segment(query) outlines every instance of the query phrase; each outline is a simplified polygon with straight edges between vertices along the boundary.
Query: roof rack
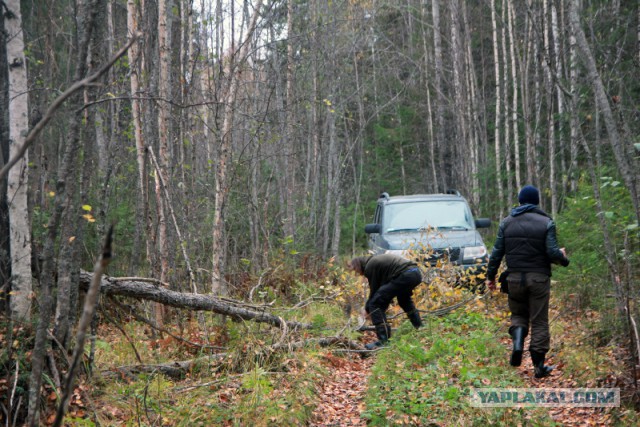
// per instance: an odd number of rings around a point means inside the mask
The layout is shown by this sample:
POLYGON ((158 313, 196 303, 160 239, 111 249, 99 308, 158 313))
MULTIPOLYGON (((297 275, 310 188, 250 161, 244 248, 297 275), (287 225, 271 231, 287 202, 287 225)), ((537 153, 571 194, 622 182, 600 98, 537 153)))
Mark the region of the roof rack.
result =
POLYGON ((447 189, 445 192, 445 194, 449 194, 459 196, 461 196, 460 192, 454 189, 447 189))
POLYGON ((379 197, 379 199, 382 199, 383 198, 388 200, 390 197, 389 193, 385 192, 382 192, 379 197))

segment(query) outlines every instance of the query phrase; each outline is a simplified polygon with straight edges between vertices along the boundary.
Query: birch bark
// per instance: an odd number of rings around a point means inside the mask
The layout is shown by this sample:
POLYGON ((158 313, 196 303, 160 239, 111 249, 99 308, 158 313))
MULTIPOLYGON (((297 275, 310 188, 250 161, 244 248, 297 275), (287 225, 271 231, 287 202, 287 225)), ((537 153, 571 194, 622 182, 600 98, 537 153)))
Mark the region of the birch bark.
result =
MULTIPOLYGON (((32 277, 31 272, 31 237, 27 203, 28 177, 28 156, 26 152, 18 163, 10 169, 7 178, 7 200, 9 216, 11 263, 11 288, 10 307, 12 320, 21 322, 29 319, 31 307, 32 277)), ((24 143, 28 128, 28 89, 27 74, 22 27, 22 20, 19 0, 7 0, 7 9, 13 16, 5 20, 5 28, 8 34, 6 50, 8 69, 9 127, 9 159, 18 156, 18 151, 24 143)))

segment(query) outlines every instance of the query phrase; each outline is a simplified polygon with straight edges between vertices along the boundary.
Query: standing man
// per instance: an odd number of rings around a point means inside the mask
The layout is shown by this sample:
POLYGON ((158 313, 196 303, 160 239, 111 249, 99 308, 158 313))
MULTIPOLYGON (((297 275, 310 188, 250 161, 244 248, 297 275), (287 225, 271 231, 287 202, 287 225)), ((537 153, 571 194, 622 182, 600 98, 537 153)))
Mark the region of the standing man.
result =
POLYGON ((494 247, 489 262, 486 285, 491 290, 495 290, 495 278, 502 260, 505 256, 508 269, 508 302, 511 313, 511 324, 509 332, 513 340, 513 348, 510 362, 511 366, 520 366, 525 339, 531 325, 531 339, 529 348, 536 378, 542 378, 549 375, 554 367, 544 366, 545 356, 550 347, 549 319, 548 315, 550 291, 551 264, 555 263, 567 267, 569 263, 565 249, 558 247, 555 224, 551 217, 539 208, 539 190, 528 184, 520 190, 518 197, 520 205, 512 210, 510 215, 501 222, 494 247))
POLYGON ((378 341, 364 345, 370 350, 383 346, 391 336, 391 329, 386 318, 386 311, 395 296, 399 305, 404 310, 412 324, 417 330, 422 324, 420 315, 414 304, 412 297, 413 290, 422 282, 422 275, 416 263, 396 255, 386 254, 360 257, 352 259, 347 266, 356 273, 367 278, 370 290, 369 297, 365 305, 365 309, 374 326, 378 341))

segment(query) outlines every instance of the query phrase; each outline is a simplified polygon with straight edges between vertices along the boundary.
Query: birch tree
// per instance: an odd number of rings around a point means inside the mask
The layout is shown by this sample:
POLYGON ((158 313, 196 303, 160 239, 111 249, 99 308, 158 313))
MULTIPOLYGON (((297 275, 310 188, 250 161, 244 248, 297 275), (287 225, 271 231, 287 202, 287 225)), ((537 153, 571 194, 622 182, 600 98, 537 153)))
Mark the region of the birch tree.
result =
MULTIPOLYGON (((28 181, 28 155, 26 154, 10 170, 7 177, 7 198, 10 232, 11 278, 11 292, 10 296, 11 318, 15 321, 24 321, 29 319, 31 307, 32 277, 31 272, 31 235, 27 203, 28 181)), ((22 19, 19 0, 8 0, 6 4, 5 21, 7 36, 7 44, 6 48, 8 69, 9 131, 9 158, 16 157, 25 141, 25 137, 28 131, 28 90, 27 73, 22 26, 22 19)))
POLYGON ((495 158, 495 166, 496 182, 498 194, 497 205, 500 212, 504 211, 504 192, 501 169, 502 167, 502 152, 501 147, 502 143, 501 136, 501 118, 502 110, 500 62, 499 52, 496 4, 495 0, 491 0, 491 19, 492 25, 493 47, 495 82, 495 89, 496 93, 495 98, 494 136, 495 158))

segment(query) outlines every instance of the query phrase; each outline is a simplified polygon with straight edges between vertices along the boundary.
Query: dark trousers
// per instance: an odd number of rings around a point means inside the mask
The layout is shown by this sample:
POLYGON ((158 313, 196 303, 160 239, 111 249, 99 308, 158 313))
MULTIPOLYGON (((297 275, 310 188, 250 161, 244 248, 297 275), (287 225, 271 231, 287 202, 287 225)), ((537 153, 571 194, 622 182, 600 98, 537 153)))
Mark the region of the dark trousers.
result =
POLYGON ((527 331, 531 328, 531 337, 529 350, 544 354, 548 352, 550 345, 549 319, 550 278, 547 274, 511 272, 508 278, 508 302, 511 313, 511 323, 510 332, 516 327, 525 327, 527 331))
POLYGON ((370 297, 365 306, 366 311, 370 316, 373 325, 386 324, 386 311, 395 296, 399 305, 406 313, 410 313, 416 309, 412 297, 413 291, 422 281, 422 276, 418 268, 406 271, 382 286, 370 297))

